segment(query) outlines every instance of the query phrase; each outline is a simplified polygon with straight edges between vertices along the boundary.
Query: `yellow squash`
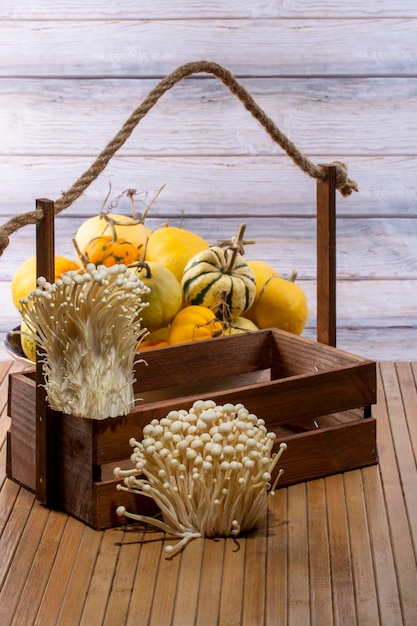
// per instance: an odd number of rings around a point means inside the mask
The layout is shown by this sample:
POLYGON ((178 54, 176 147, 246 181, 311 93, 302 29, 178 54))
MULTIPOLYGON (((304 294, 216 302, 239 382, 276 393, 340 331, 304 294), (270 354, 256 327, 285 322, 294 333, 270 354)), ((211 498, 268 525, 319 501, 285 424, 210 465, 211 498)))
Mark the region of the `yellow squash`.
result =
POLYGON ((217 320, 212 310, 202 306, 187 306, 179 311, 171 323, 168 341, 170 345, 185 343, 196 341, 205 340, 220 336, 223 328, 221 322, 217 320))
POLYGON ((300 335, 304 329, 309 314, 306 296, 301 287, 292 280, 288 280, 277 276, 271 276, 264 284, 259 294, 250 310, 250 318, 260 329, 273 327, 300 335))
POLYGON ((146 327, 150 331, 154 331, 166 327, 171 321, 181 308, 183 300, 181 287, 178 281, 174 275, 169 269, 157 262, 148 261, 143 264, 143 267, 139 267, 136 272, 143 283, 151 290, 149 294, 142 296, 142 300, 150 304, 141 311, 142 327, 146 327))
POLYGON ((176 277, 179 283, 181 283, 184 268, 190 258, 199 252, 209 247, 208 243, 201 237, 197 234, 177 227, 166 226, 154 231, 150 236, 147 244, 145 261, 155 261, 167 267, 176 277))

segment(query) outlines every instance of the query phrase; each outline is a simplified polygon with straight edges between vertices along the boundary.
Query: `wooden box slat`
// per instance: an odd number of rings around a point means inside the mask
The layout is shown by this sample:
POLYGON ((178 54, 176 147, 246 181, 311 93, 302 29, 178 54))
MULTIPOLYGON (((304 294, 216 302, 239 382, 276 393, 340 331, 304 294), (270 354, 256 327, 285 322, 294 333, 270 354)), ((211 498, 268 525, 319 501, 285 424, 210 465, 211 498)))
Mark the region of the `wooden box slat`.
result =
POLYGON ((280 464, 284 469, 285 473, 283 477, 282 485, 289 485, 304 482, 307 476, 309 480, 375 464, 377 460, 376 437, 376 421, 372 418, 366 418, 362 420, 339 424, 331 427, 294 435, 290 438, 284 436, 282 440, 288 443, 288 448, 282 458, 280 464))
POLYGON ((174 386, 188 385, 191 381, 195 384, 223 378, 229 374, 237 375, 270 367, 269 351, 270 347, 270 335, 266 333, 250 333, 245 335, 246 338, 244 348, 238 334, 229 337, 228 350, 224 351, 224 343, 220 341, 210 342, 209 359, 205 347, 207 343, 196 342, 175 346, 175 352, 171 348, 160 350, 148 351, 142 355, 149 367, 138 364, 136 372, 135 392, 141 394, 144 390, 149 391, 174 386))
POLYGON ((20 373, 9 375, 8 400, 8 415, 12 417, 11 427, 9 434, 7 452, 7 474, 18 482, 24 485, 32 491, 36 490, 36 451, 35 447, 36 435, 36 417, 35 384, 34 373, 27 375, 20 373))
MULTIPOLYGON (((376 400, 376 363, 323 344, 274 329, 144 352, 147 364, 136 364, 136 391, 143 398, 127 416, 99 421, 54 413, 54 477, 55 505, 96 529, 110 528, 123 522, 114 512, 121 503, 131 510, 152 514, 157 510, 152 501, 116 490, 116 482, 111 476, 112 468, 127 462, 132 451, 128 441, 132 436, 141 439, 143 426, 154 418, 164 417, 171 409, 190 408, 195 399, 211 398, 220 403, 231 402, 245 404, 249 410, 265 420, 268 429, 277 433, 277 445, 284 439, 289 446, 280 463, 284 474, 281 482, 283 486, 377 463, 375 419, 369 416, 369 408, 376 400)), ((7 465, 9 477, 36 492, 35 477, 36 386, 34 373, 19 373, 10 375, 8 410, 11 420, 7 465)))

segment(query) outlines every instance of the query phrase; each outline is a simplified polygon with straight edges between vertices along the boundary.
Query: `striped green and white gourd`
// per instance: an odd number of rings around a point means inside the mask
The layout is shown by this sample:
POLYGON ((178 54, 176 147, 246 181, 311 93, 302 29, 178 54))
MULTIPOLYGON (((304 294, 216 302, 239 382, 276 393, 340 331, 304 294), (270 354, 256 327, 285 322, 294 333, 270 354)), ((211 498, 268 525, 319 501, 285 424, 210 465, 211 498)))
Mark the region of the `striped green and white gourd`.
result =
POLYGON ((224 249, 218 246, 212 246, 194 256, 185 267, 182 280, 182 286, 185 298, 188 304, 204 306, 211 309, 219 317, 233 318, 240 315, 251 306, 255 298, 256 290, 255 276, 252 270, 240 254, 230 248, 224 249))

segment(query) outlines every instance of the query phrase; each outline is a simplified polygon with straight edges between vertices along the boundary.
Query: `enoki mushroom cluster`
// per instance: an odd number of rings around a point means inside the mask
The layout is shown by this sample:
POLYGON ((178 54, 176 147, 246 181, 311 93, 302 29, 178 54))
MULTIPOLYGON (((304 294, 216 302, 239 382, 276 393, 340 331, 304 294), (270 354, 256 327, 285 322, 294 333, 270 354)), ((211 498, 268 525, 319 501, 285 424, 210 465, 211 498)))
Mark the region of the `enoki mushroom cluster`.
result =
POLYGON ((150 292, 136 274, 129 271, 125 265, 117 264, 108 268, 89 264, 84 271, 71 271, 52 284, 42 277, 38 278, 38 287, 26 298, 21 300, 23 318, 33 332, 33 336, 44 355, 42 364, 49 404, 55 410, 85 418, 100 419, 127 414, 132 407, 133 402, 134 362, 138 345, 147 331, 141 327, 140 312, 147 304, 142 302, 141 295, 150 292))
POLYGON ((282 443, 277 453, 272 453, 276 434, 267 431, 264 421, 248 411, 242 404, 226 404, 220 407, 212 400, 200 400, 195 402, 190 410, 171 411, 166 417, 160 420, 153 419, 143 430, 143 440, 130 439, 130 444, 134 449, 131 459, 135 467, 129 470, 114 469, 114 477, 125 479, 116 488, 151 497, 161 509, 163 521, 157 519, 128 512, 122 506, 117 509, 117 513, 138 521, 146 522, 182 539, 174 546, 168 545, 165 549, 172 555, 193 538, 236 535, 255 527, 265 518, 269 499, 274 493, 282 469, 278 472, 275 481, 271 484, 273 470, 287 444, 282 443))

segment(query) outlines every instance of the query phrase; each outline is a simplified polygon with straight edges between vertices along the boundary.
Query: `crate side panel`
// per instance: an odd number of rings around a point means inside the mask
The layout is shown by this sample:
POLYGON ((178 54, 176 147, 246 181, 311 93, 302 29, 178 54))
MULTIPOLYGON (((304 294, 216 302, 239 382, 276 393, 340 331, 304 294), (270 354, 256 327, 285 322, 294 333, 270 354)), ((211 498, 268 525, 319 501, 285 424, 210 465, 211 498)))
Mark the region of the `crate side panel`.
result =
POLYGON ((161 512, 153 500, 147 497, 124 491, 117 490, 116 486, 123 481, 114 480, 103 482, 95 483, 93 487, 93 513, 91 526, 98 530, 102 530, 119 526, 131 522, 127 517, 117 515, 116 511, 119 506, 124 506, 127 512, 150 516, 154 516, 161 512))
POLYGON ((271 372, 268 367, 267 369, 248 371, 237 374, 230 375, 226 372, 222 377, 218 378, 195 382, 189 382, 184 385, 178 385, 174 387, 166 387, 151 391, 147 391, 143 390, 135 399, 137 404, 148 404, 160 401, 190 396, 198 393, 207 395, 218 390, 237 389, 244 386, 271 381, 271 372))
POLYGON ((344 423, 350 423, 355 421, 359 421, 365 418, 366 408, 362 407, 363 408, 352 409, 336 413, 313 418, 300 419, 293 423, 280 424, 280 427, 275 427, 274 431, 278 433, 280 429, 284 428, 291 431, 294 434, 303 433, 315 430, 319 428, 331 428, 336 427, 344 423))
POLYGON ((286 422, 312 418, 336 412, 365 406, 374 403, 376 399, 375 365, 370 362, 361 366, 300 378, 286 379, 242 387, 238 389, 218 390, 211 393, 196 393, 190 396, 171 399, 151 404, 138 405, 135 410, 122 421, 113 422, 110 431, 108 419, 100 425, 101 431, 99 441, 97 463, 106 463, 129 455, 128 440, 132 435, 140 439, 143 426, 153 419, 164 417, 170 410, 189 409, 195 400, 208 398, 220 403, 230 402, 235 403, 242 403, 259 417, 268 420, 271 424, 278 425, 286 422))
POLYGON ((314 374, 318 372, 330 371, 352 365, 360 365, 369 361, 360 357, 355 356, 331 346, 325 345, 310 339, 275 329, 271 329, 271 356, 270 360, 272 375, 275 379, 303 374, 314 374))
POLYGON ((236 399, 246 405, 253 412, 264 419, 273 426, 305 419, 310 419, 324 415, 371 405, 376 402, 376 389, 375 368, 374 363, 370 362, 362 365, 333 371, 306 377, 297 377, 270 382, 260 386, 258 392, 250 388, 241 391, 236 399))
POLYGON ((375 368, 373 363, 369 362, 359 366, 312 376, 274 381, 214 392, 209 394, 197 393, 191 396, 175 398, 154 403, 138 405, 127 417, 94 423, 97 440, 97 454, 94 458, 94 462, 99 465, 120 460, 130 456, 131 448, 128 442, 131 437, 141 439, 143 426, 153 419, 161 419, 171 410, 189 409, 195 400, 210 399, 222 404, 228 402, 244 404, 250 411, 266 421, 271 429, 287 423, 293 423, 351 409, 361 408, 375 402, 376 396, 375 368))
POLYGON ((151 391, 157 389, 185 385, 191 382, 197 383, 220 378, 226 374, 232 375, 264 369, 269 367, 269 346, 271 337, 269 331, 258 331, 252 333, 242 334, 168 347, 144 352, 142 356, 147 365, 139 361, 135 367, 135 374, 136 382, 134 387, 135 393, 140 394, 142 390, 151 391))
POLYGON ((152 418, 152 413, 148 414, 144 414, 140 412, 134 412, 122 418, 108 419, 94 423, 94 430, 95 450, 93 456, 93 463, 99 466, 109 463, 116 462, 130 457, 133 448, 129 445, 129 439, 134 437, 140 441, 142 438, 143 428, 152 418))
POLYGON ((376 418, 367 418, 360 421, 344 424, 334 428, 319 429, 284 439, 277 439, 276 448, 279 441, 285 441, 288 447, 281 457, 279 465, 284 471, 279 483, 280 486, 286 486, 376 464, 378 460, 376 440, 376 418))
POLYGON ((35 397, 36 391, 33 379, 23 374, 19 373, 9 375, 8 414, 11 419, 10 434, 8 441, 8 476, 32 491, 36 490, 36 406, 35 397))
POLYGON ((56 474, 55 492, 57 505, 63 510, 88 524, 92 524, 93 516, 93 504, 92 500, 94 473, 97 471, 93 464, 93 427, 92 420, 87 420, 68 415, 56 413, 57 424, 56 433, 56 449, 57 453, 55 458, 56 474))

